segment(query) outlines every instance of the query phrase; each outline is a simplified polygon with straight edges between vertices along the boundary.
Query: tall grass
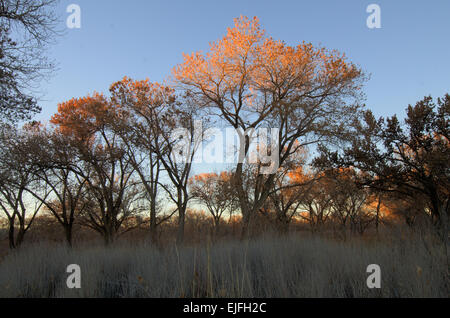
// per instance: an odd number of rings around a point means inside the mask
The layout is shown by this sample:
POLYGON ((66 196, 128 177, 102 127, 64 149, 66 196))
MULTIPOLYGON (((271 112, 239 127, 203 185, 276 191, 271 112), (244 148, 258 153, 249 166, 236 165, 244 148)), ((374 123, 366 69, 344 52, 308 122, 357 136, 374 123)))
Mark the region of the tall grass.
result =
POLYGON ((148 244, 133 245, 123 244, 108 248, 94 247, 70 250, 61 245, 38 244, 9 255, 0 264, 0 297, 238 297, 449 297, 449 283, 447 259, 439 245, 428 245, 419 239, 367 242, 356 240, 348 242, 337 242, 319 238, 305 238, 291 236, 282 238, 261 238, 243 243, 236 241, 211 244, 207 242, 194 246, 156 248, 148 244), (380 264, 382 275, 381 289, 369 289, 366 284, 367 276, 366 269, 369 264, 380 264), (66 284, 68 264, 78 264, 81 268, 81 289, 67 289, 66 284))

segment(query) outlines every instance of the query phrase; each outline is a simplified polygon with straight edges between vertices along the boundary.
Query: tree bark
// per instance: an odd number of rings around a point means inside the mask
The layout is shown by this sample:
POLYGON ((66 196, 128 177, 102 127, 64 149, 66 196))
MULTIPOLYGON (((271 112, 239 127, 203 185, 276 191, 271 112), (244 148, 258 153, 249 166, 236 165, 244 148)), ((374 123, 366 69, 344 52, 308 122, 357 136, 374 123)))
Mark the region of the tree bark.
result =
POLYGON ((9 248, 12 250, 16 248, 15 243, 15 231, 14 220, 9 220, 9 229, 8 234, 9 244, 9 248))
POLYGON ((64 227, 65 234, 66 240, 66 242, 69 248, 72 248, 72 224, 66 224, 64 227))
POLYGON ((178 227, 177 237, 176 241, 177 245, 183 244, 184 240, 184 236, 185 220, 185 212, 180 210, 179 212, 178 227))

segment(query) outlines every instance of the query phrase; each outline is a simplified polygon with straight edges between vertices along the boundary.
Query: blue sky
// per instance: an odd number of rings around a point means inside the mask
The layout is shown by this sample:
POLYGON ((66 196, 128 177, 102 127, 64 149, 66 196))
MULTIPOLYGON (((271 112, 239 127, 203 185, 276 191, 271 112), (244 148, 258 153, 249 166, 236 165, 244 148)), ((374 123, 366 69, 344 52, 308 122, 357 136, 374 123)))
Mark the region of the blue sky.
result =
POLYGON ((81 7, 81 29, 67 29, 66 33, 48 52, 58 63, 59 69, 49 81, 43 84, 44 98, 41 103, 43 110, 35 119, 46 121, 56 111, 58 103, 74 97, 83 96, 94 91, 107 92, 110 84, 126 75, 134 79, 148 78, 153 81, 161 81, 169 75, 173 66, 182 61, 182 53, 208 49, 208 43, 225 35, 226 28, 233 25, 233 18, 245 15, 250 17, 258 16, 268 35, 294 45, 304 40, 346 53, 350 60, 362 67, 372 77, 365 87, 367 106, 380 116, 402 114, 406 106, 430 94, 436 98, 450 91, 450 43, 448 39, 450 32, 450 0, 420 1, 368 1, 356 0, 342 1, 326 0, 312 1, 290 0, 269 1, 253 0, 226 1, 200 0, 131 0, 127 1, 111 0, 62 0, 59 9, 63 27, 68 14, 65 8, 73 2, 81 7), (381 29, 369 29, 366 25, 366 7, 373 2, 381 7, 381 29))

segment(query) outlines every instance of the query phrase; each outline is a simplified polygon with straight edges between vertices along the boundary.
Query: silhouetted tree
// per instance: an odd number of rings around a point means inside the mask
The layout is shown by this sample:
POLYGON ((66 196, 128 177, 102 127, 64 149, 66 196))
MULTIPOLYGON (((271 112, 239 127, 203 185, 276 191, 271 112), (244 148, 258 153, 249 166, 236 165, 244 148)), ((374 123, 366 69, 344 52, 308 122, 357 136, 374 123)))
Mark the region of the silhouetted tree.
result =
POLYGON ((71 142, 70 138, 56 130, 41 127, 39 123, 35 123, 34 134, 34 141, 26 148, 22 148, 22 152, 25 152, 29 159, 36 169, 33 170, 34 175, 47 186, 28 190, 32 196, 43 204, 46 211, 52 214, 59 224, 63 227, 67 244, 71 247, 72 245, 73 228, 76 217, 86 208, 82 199, 86 194, 87 188, 87 181, 82 175, 75 173, 73 167, 76 163, 77 153, 71 142))
POLYGON ((215 173, 205 173, 197 175, 191 178, 189 182, 189 188, 191 197, 199 203, 205 206, 213 218, 214 222, 215 236, 218 233, 222 217, 225 212, 236 207, 236 198, 233 191, 231 182, 232 174, 225 171, 219 174, 215 173))
POLYGON ((12 122, 28 119, 35 113, 41 110, 34 95, 36 86, 39 82, 53 67, 44 54, 46 47, 52 40, 57 33, 56 28, 57 17, 54 10, 57 0, 0 0, 0 108, 1 120, 12 122))
POLYGON ((127 156, 123 142, 118 134, 112 128, 112 123, 127 115, 122 113, 106 98, 99 94, 95 94, 91 97, 75 98, 58 105, 58 113, 52 117, 51 122, 57 126, 60 133, 71 138, 71 144, 76 150, 75 162, 70 168, 87 183, 88 194, 85 199, 88 206, 82 211, 82 221, 84 225, 89 227, 100 233, 105 240, 105 244, 109 244, 115 240, 123 223, 134 214, 135 210, 127 208, 126 202, 135 200, 138 196, 139 192, 133 177, 135 171, 129 157, 127 156))
POLYGON ((39 169, 29 159, 26 149, 34 146, 33 132, 26 129, 18 130, 8 126, 8 129, 3 128, 0 132, 0 207, 8 219, 8 229, 9 247, 12 249, 17 248, 21 245, 37 214, 40 210, 43 204, 42 202, 35 202, 31 200, 30 192, 41 190, 44 201, 47 197, 49 192, 45 184, 41 183, 36 176, 36 169, 39 169))
POLYGON ((149 205, 150 223, 150 234, 151 240, 155 243, 157 240, 157 227, 162 223, 170 219, 177 212, 175 211, 163 216, 159 215, 162 210, 159 203, 160 195, 160 178, 163 172, 162 162, 158 157, 158 144, 164 140, 154 125, 161 119, 164 109, 170 108, 175 101, 174 92, 172 88, 155 83, 151 83, 147 80, 135 81, 126 77, 110 86, 110 90, 112 97, 112 102, 116 104, 121 111, 126 112, 127 116, 122 116, 122 121, 118 120, 114 122, 113 127, 123 140, 124 148, 145 190, 149 205))
POLYGON ((376 120, 370 111, 365 112, 363 120, 354 122, 353 126, 357 132, 353 136, 351 147, 345 148, 342 152, 334 151, 321 147, 322 156, 316 160, 316 165, 320 167, 332 166, 353 167, 362 171, 357 181, 361 185, 369 186, 380 191, 397 193, 405 197, 415 198, 422 197, 427 200, 427 209, 434 222, 440 226, 442 236, 446 241, 448 237, 448 220, 450 209, 450 144, 449 136, 450 130, 450 95, 446 94, 443 98, 438 98, 436 104, 431 97, 426 97, 414 106, 409 105, 403 126, 395 115, 385 120, 381 118, 376 120))

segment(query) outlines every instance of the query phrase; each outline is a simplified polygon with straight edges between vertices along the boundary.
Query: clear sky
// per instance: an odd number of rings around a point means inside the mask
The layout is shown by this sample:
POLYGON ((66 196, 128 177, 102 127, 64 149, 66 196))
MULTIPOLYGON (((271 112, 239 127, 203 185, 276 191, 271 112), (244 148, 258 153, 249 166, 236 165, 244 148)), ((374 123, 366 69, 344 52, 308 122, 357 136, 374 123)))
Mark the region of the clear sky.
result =
POLYGON ((66 8, 71 2, 81 7, 81 29, 67 29, 66 33, 48 53, 59 63, 59 69, 48 83, 44 84, 43 112, 35 119, 46 121, 56 111, 58 103, 74 97, 83 96, 94 91, 107 92, 110 84, 126 75, 134 79, 148 78, 153 81, 161 81, 169 75, 173 66, 182 61, 182 53, 208 49, 208 43, 224 36, 227 27, 233 26, 233 18, 245 15, 250 17, 258 16, 268 35, 294 45, 304 40, 346 53, 350 60, 362 67, 371 77, 365 88, 367 97, 366 104, 378 115, 402 114, 405 107, 430 94, 436 98, 450 91, 450 0, 421 1, 331 0, 308 1, 298 0, 229 0, 225 1, 205 0, 68 0, 61 0, 59 11, 64 27, 67 16, 66 8), (381 29, 369 29, 366 25, 367 14, 366 9, 371 2, 381 6, 381 29))

